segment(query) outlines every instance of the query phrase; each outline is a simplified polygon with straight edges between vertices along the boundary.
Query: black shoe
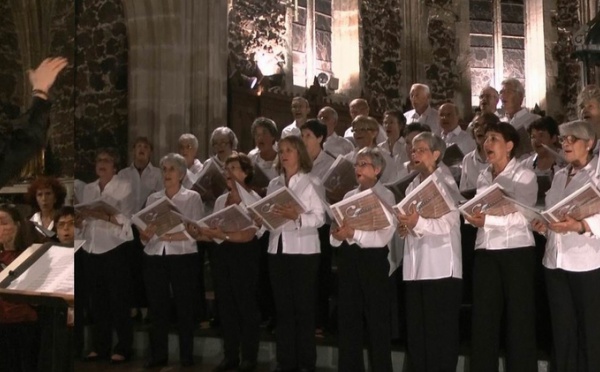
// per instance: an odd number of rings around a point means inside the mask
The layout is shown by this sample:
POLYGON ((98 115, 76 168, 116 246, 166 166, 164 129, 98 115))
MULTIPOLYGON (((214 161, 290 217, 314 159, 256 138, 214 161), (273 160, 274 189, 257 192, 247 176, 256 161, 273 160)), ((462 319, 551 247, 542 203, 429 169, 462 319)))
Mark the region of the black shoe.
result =
POLYGON ((180 364, 183 367, 190 367, 194 365, 194 361, 193 358, 183 358, 185 359, 181 359, 180 364))
POLYGON ((240 364, 238 360, 224 359, 223 359, 219 365, 213 369, 213 372, 218 372, 235 371, 238 367, 240 364))
POLYGON ((154 368, 163 367, 167 366, 167 360, 159 360, 149 359, 149 360, 145 362, 144 367, 146 369, 150 369, 154 368))
POLYGON ((256 370, 257 366, 257 362, 255 361, 243 361, 238 367, 237 371, 240 372, 252 372, 256 370))

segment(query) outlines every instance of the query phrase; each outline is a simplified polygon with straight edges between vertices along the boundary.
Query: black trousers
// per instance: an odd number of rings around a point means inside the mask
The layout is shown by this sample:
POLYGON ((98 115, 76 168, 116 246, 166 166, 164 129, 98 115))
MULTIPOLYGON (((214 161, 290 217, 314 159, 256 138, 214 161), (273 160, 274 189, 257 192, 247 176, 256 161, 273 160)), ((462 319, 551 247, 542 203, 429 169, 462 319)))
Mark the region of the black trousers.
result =
POLYGON ((392 331, 391 326, 390 289, 388 253, 388 248, 361 248, 356 245, 348 245, 344 242, 338 251, 339 303, 338 309, 339 337, 339 370, 347 372, 358 371, 364 371, 363 350, 363 319, 366 320, 367 337, 370 354, 369 361, 373 372, 392 372, 391 349, 391 339, 392 331))
POLYGON ((462 295, 462 279, 454 278, 442 278, 444 279, 406 281, 407 344, 408 350, 408 360, 412 371, 435 372, 455 372, 459 353, 459 317, 462 295))
POLYGON ((132 286, 128 248, 129 244, 125 243, 104 254, 88 254, 85 266, 89 274, 87 278, 90 291, 90 308, 93 320, 92 335, 93 344, 90 350, 96 352, 102 356, 110 354, 112 343, 112 332, 114 327, 119 341, 114 348, 113 353, 129 356, 132 352, 133 335, 132 320, 130 316, 132 286))
POLYGON ((144 255, 144 277, 149 306, 149 314, 151 318, 150 341, 150 352, 153 360, 162 361, 168 359, 168 330, 169 326, 172 294, 176 308, 179 339, 180 361, 193 361, 194 318, 195 312, 194 304, 197 304, 198 289, 198 283, 195 279, 198 274, 198 260, 197 253, 181 255, 144 255))
POLYGON ((570 272, 559 269, 546 269, 546 282, 551 315, 554 344, 553 370, 559 372, 565 371, 574 372, 583 372, 600 371, 600 269, 584 272, 570 272))
POLYGON ((301 368, 314 369, 316 362, 315 321, 315 304, 317 273, 319 262, 319 254, 306 255, 302 254, 270 254, 269 259, 269 269, 275 304, 277 320, 276 331, 276 355, 279 366, 285 370, 299 369, 301 368))
POLYGON ((537 371, 537 364, 535 334, 535 295, 534 284, 535 252, 533 247, 496 250, 476 250, 474 263, 471 368, 471 372, 486 372, 498 370, 500 324, 503 312, 506 311, 506 358, 507 370, 512 372, 525 371, 537 371))
POLYGON ((260 253, 259 242, 255 239, 247 243, 235 243, 225 242, 215 247, 212 262, 216 278, 216 294, 219 299, 218 305, 224 344, 224 350, 225 358, 231 360, 240 360, 240 345, 242 360, 256 362, 258 352, 260 328, 260 313, 258 305, 258 284, 260 253))
POLYGON ((332 274, 332 248, 330 242, 330 225, 326 224, 318 229, 321 251, 320 260, 318 269, 317 290, 316 317, 316 327, 322 329, 328 329, 330 316, 329 300, 332 290, 333 279, 332 274))

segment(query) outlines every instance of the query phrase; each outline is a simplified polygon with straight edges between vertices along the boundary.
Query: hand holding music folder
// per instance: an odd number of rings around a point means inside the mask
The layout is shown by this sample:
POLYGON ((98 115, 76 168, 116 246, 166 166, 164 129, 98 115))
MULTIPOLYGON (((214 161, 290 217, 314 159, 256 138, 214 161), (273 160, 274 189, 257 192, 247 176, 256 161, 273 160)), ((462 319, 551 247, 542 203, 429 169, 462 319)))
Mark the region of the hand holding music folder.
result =
POLYGON ((207 167, 206 165, 197 176, 196 180, 192 187, 192 190, 198 192, 204 202, 213 202, 227 190, 227 183, 222 170, 216 165, 216 161, 211 161, 207 167))
MULTIPOLYGON (((250 216, 244 208, 236 204, 232 204, 216 212, 197 221, 192 220, 178 213, 177 213, 183 222, 192 224, 199 229, 204 228, 208 228, 212 229, 217 228, 226 233, 238 232, 250 228, 257 228, 250 216)), ((221 243, 223 240, 214 239, 217 243, 221 243)))
POLYGON ((132 222, 142 230, 146 230, 151 225, 156 227, 156 236, 160 237, 182 223, 182 221, 180 217, 181 213, 173 203, 166 197, 161 198, 137 213, 132 218, 132 222))
POLYGON ((345 225, 355 230, 370 231, 375 231, 389 227, 392 223, 391 218, 393 218, 391 211, 391 206, 389 206, 371 189, 367 189, 330 206, 336 222, 338 226, 345 225))
POLYGON ((347 193, 357 187, 358 183, 355 175, 354 164, 342 155, 339 155, 323 177, 323 185, 326 191, 327 198, 332 204, 342 200, 347 193))
POLYGON ((495 216, 504 216, 518 211, 514 204, 505 198, 506 194, 503 188, 498 184, 493 184, 482 192, 477 194, 474 198, 468 201, 459 208, 459 211, 471 218, 479 213, 495 216))
POLYGON ((549 208, 543 213, 550 222, 560 222, 565 220, 565 216, 569 216, 576 220, 580 221, 592 215, 600 213, 600 190, 589 182, 576 191, 550 208, 549 208))
POLYGON ((443 186, 443 182, 439 178, 436 171, 422 182, 413 190, 399 203, 393 208, 406 216, 414 211, 420 216, 424 218, 439 218, 451 211, 456 209, 456 203, 443 186))
POLYGON ((108 218, 117 215, 121 213, 118 208, 118 202, 107 197, 104 196, 100 198, 89 202, 77 204, 74 207, 76 211, 81 214, 85 218, 91 218, 98 219, 100 216, 108 218))
POLYGON ((274 212, 275 206, 290 206, 295 208, 298 214, 306 213, 306 210, 303 204, 293 192, 288 187, 283 187, 266 196, 255 203, 248 206, 252 218, 259 217, 266 228, 271 231, 277 230, 290 220, 279 215, 274 212))

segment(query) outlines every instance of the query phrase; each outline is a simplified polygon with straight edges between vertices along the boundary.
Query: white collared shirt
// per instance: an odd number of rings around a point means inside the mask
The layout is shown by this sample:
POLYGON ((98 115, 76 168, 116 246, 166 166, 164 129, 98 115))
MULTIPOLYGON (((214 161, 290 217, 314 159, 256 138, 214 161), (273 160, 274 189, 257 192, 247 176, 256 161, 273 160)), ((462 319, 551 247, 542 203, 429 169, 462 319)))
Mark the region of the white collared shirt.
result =
POLYGON ((476 148, 475 150, 465 155, 462 162, 462 169, 460 181, 460 191, 473 190, 477 188, 477 180, 479 176, 488 166, 487 160, 481 158, 479 153, 476 148))
MULTIPOLYGON (((535 244, 532 232, 529 223, 521 213, 512 213, 505 216, 496 216, 486 215, 484 227, 478 229, 475 248, 494 250, 534 246, 535 244)), ((477 184, 477 193, 481 192, 493 184, 496 183, 503 187, 506 193, 514 199, 524 204, 532 207, 536 204, 538 187, 537 178, 534 172, 522 166, 514 157, 509 162, 505 168, 496 178, 492 180, 492 166, 490 165, 480 174, 477 184)))
MULTIPOLYGON (((405 239, 403 266, 403 279, 408 281, 415 280, 427 280, 453 277, 462 279, 462 260, 460 224, 460 216, 458 210, 454 210, 437 219, 431 219, 419 217, 413 230, 416 235, 409 234, 405 239)), ((439 167, 435 172, 443 182, 446 189, 452 189, 455 194, 459 192, 453 177, 447 167, 439 167)), ((417 176, 406 190, 407 194, 421 184, 421 177, 417 176)))
POLYGON ((336 157, 340 155, 344 155, 349 153, 354 150, 354 146, 352 142, 345 138, 340 137, 335 132, 327 138, 323 145, 324 150, 330 153, 336 157))
MULTIPOLYGON (((30 219, 30 221, 43 227, 43 222, 41 216, 41 212, 36 212, 30 219)), ((51 231, 53 231, 54 227, 54 220, 52 220, 48 226, 44 228, 51 231)), ((36 225, 36 230, 43 235, 46 236, 46 234, 37 226, 36 225)))
POLYGON ((458 125, 454 130, 446 134, 442 134, 442 137, 448 147, 449 146, 456 143, 459 148, 464 155, 476 149, 476 142, 469 133, 465 131, 458 125))
POLYGON ((501 119, 501 121, 510 123, 515 129, 519 129, 523 126, 526 130, 532 122, 540 118, 540 116, 529 112, 526 108, 523 108, 514 114, 512 118, 505 116, 501 119))
POLYGON ((105 185, 104 190, 100 191, 99 180, 93 182, 86 185, 83 190, 82 203, 86 203, 103 198, 110 200, 113 204, 121 213, 115 216, 116 220, 121 226, 102 220, 92 219, 88 219, 84 220, 80 233, 85 242, 82 248, 89 253, 98 254, 106 253, 123 243, 133 239, 133 235, 130 218, 134 211, 135 206, 135 202, 130 183, 116 175, 105 185))
POLYGON ((255 164, 263 170, 265 174, 271 179, 275 178, 277 175, 277 171, 275 167, 276 162, 278 157, 278 155, 271 161, 264 160, 260 155, 260 151, 258 151, 252 155, 249 155, 249 157, 252 161, 254 165, 255 164))
POLYGON ((399 137, 399 139, 394 143, 392 147, 392 151, 391 152, 387 141, 382 142, 377 145, 382 151, 386 153, 392 157, 397 164, 404 164, 405 161, 409 160, 406 151, 406 143, 404 137, 399 137))
MULTIPOLYGON (((289 181, 288 187, 304 205, 306 212, 301 214, 299 218, 300 222, 294 221, 290 221, 283 225, 280 229, 270 232, 268 253, 273 254, 277 253, 279 237, 282 236, 282 252, 285 254, 316 254, 320 253, 320 244, 317 229, 323 225, 325 221, 325 210, 320 196, 314 181, 309 174, 301 173, 296 173, 289 181)), ((267 195, 285 186, 285 179, 284 174, 272 179, 267 189, 267 195)))
POLYGON ((215 163, 219 169, 223 170, 225 166, 225 163, 221 161, 218 157, 219 156, 214 155, 209 158, 204 162, 203 167, 208 167, 211 163, 215 163))
POLYGON ((203 164, 197 159, 194 159, 194 164, 193 162, 192 166, 187 169, 186 175, 183 180, 182 183, 183 186, 189 189, 191 189, 194 184, 197 180, 197 177, 203 168, 203 164))
POLYGON ((406 112, 404 115, 407 120, 407 125, 412 123, 416 123, 427 124, 431 129, 433 133, 439 135, 441 132, 439 124, 439 115, 438 111, 430 106, 420 115, 414 109, 406 112))
POLYGON ((154 166, 150 163, 143 169, 141 175, 133 163, 129 167, 122 169, 118 174, 121 178, 128 180, 131 184, 135 202, 135 207, 134 211, 137 212, 143 208, 148 196, 153 193, 163 189, 163 179, 162 172, 159 168, 154 166))
MULTIPOLYGON (((385 211, 392 223, 386 228, 374 231, 355 230, 354 235, 352 239, 347 239, 348 244, 356 244, 362 248, 379 248, 386 247, 390 242, 396 229, 396 220, 386 209, 385 211)), ((371 188, 381 200, 391 206, 395 205, 395 198, 393 193, 380 182, 378 182, 371 188)), ((344 199, 348 198, 362 191, 359 187, 350 191, 344 196, 344 199)), ((330 242, 332 246, 336 247, 340 246, 342 242, 334 238, 333 235, 330 235, 330 242)))
MULTIPOLYGON (((384 184, 390 183, 399 180, 405 168, 401 168, 399 164, 392 159, 388 154, 382 151, 381 153, 386 165, 384 170, 381 176, 379 181, 384 184)), ((356 148, 354 151, 344 156, 348 160, 353 164, 355 163, 357 155, 360 149, 356 148)))
POLYGON ((281 137, 282 138, 293 135, 300 137, 301 137, 301 131, 299 127, 297 125, 296 121, 294 120, 295 121, 288 125, 282 130, 281 137))
MULTIPOLYGON (((177 255, 197 253, 197 248, 196 241, 185 232, 185 227, 182 223, 167 232, 171 234, 184 231, 189 240, 177 241, 161 241, 158 236, 154 235, 145 245, 144 252, 149 255, 163 255, 177 255)), ((201 197, 197 192, 181 187, 179 190, 170 200, 179 210, 184 216, 197 222, 203 216, 203 205, 201 197)), ((146 205, 149 205, 166 196, 164 189, 149 196, 146 205)))
POLYGON ((325 174, 329 169, 335 160, 332 156, 328 154, 324 151, 320 151, 319 155, 317 156, 313 162, 313 166, 310 174, 315 177, 322 180, 325 174))
MULTIPOLYGON (((582 272, 594 270, 600 268, 600 213, 584 219, 593 234, 587 233, 580 235, 576 232, 570 232, 562 234, 548 230, 546 249, 542 263, 546 268, 553 269, 559 268, 570 272, 582 272)), ((597 155, 584 168, 577 172, 567 185, 568 175, 572 168, 568 166, 556 173, 550 189, 546 195, 546 206, 551 207, 583 186, 597 176, 596 171, 599 162, 597 155)))
POLYGON ((539 176, 550 176, 552 180, 552 177, 562 168, 555 162, 550 169, 543 170, 539 169, 537 166, 537 159, 538 155, 535 151, 527 157, 521 160, 521 164, 525 167, 535 172, 539 176))

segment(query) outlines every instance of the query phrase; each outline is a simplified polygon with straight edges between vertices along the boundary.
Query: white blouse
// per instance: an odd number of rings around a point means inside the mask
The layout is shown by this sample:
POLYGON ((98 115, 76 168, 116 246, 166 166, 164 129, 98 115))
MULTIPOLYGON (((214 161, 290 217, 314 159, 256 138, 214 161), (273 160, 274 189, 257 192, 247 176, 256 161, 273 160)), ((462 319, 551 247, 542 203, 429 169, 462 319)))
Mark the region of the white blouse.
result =
MULTIPOLYGON (((408 281, 415 280, 427 280, 453 277, 462 279, 462 260, 460 222, 460 216, 458 210, 454 210, 439 218, 430 219, 419 216, 416 226, 413 230, 416 235, 409 234, 405 239, 405 243, 403 263, 403 279, 408 281)), ((460 193, 451 173, 447 167, 439 167, 435 172, 442 181, 445 188, 455 194, 460 193)), ((406 190, 407 194, 416 188, 422 182, 418 175, 406 190)))
POLYGON ((264 160, 260 155, 260 150, 251 155, 248 155, 251 160, 255 164, 259 167, 264 171, 265 175, 271 179, 272 179, 278 176, 275 166, 278 155, 271 161, 264 160))
MULTIPOLYGON (((600 213, 584 219, 589 226, 592 233, 586 233, 581 235, 576 232, 570 232, 562 234, 548 230, 548 238, 543 262, 544 266, 550 269, 561 269, 573 272, 584 272, 600 268, 600 213)), ((598 157, 596 156, 584 168, 577 172, 567 185, 568 174, 572 170, 570 165, 556 173, 550 189, 546 195, 546 205, 551 207, 592 180, 597 178, 598 157)))
MULTIPOLYGON (((478 228, 475 249, 486 249, 493 250, 535 246, 534 238, 529 223, 521 213, 512 213, 505 216, 496 216, 486 215, 483 228, 478 228)), ((493 184, 496 183, 503 187, 506 193, 523 204, 533 207, 537 200, 537 178, 534 172, 526 168, 513 158, 504 169, 496 178, 492 180, 492 165, 488 166, 479 176, 477 184, 477 193, 481 192, 493 184)))
POLYGON ((480 155, 477 150, 472 151, 465 155, 462 162, 462 171, 460 181, 460 191, 473 190, 477 188, 477 180, 479 176, 488 166, 487 160, 482 159, 480 155))
MULTIPOLYGON (((33 222, 38 225, 43 227, 43 222, 41 216, 41 212, 36 212, 30 219, 31 222, 33 222)), ((53 231, 54 227, 54 220, 52 220, 49 225, 45 229, 52 231, 53 231)), ((46 236, 46 234, 37 226, 35 226, 37 231, 43 235, 46 236)))
MULTIPOLYGON (((268 253, 273 254, 277 253, 279 237, 282 236, 282 253, 287 254, 315 254, 320 253, 320 244, 317 229, 323 225, 325 221, 325 210, 316 185, 312 178, 309 174, 301 173, 296 173, 289 181, 288 188, 293 192, 304 205, 307 212, 300 214, 299 221, 290 221, 285 224, 279 229, 270 233, 269 242, 268 253)), ((285 181, 284 174, 272 179, 267 189, 267 195, 285 186, 285 181)))
POLYGON ((313 166, 310 174, 315 177, 322 180, 324 175, 328 171, 335 160, 332 156, 328 154, 324 151, 320 151, 319 155, 316 158, 313 162, 313 166))
MULTIPOLYGON (((196 241, 186 232, 184 224, 180 224, 167 232, 171 234, 184 231, 188 239, 183 241, 161 241, 159 237, 155 235, 147 242, 143 252, 149 255, 162 255, 164 251, 164 255, 178 255, 196 253, 197 251, 196 241)), ((197 192, 189 190, 182 186, 180 189, 170 200, 179 210, 184 216, 195 221, 199 220, 203 214, 203 206, 201 197, 197 192)), ((165 191, 163 190, 149 196, 146 204, 149 205, 166 196, 165 191)))
POLYGON ((133 164, 123 169, 119 172, 119 176, 127 180, 131 183, 135 202, 135 207, 134 211, 137 212, 143 208, 148 196, 153 193, 163 189, 163 177, 161 169, 152 165, 153 164, 149 163, 143 170, 141 174, 138 171, 133 164))
POLYGON ((324 150, 330 153, 334 156, 345 155, 353 151, 354 150, 354 146, 352 142, 338 135, 334 132, 331 136, 327 137, 327 138, 323 145, 324 150))
POLYGON ((82 248, 89 253, 98 254, 107 253, 121 244, 125 242, 133 239, 133 234, 130 219, 133 213, 135 206, 135 202, 130 183, 117 175, 115 175, 105 186, 101 192, 98 180, 85 185, 81 202, 86 203, 103 198, 107 200, 122 213, 115 216, 116 220, 121 226, 102 220, 94 219, 90 218, 83 221, 83 225, 79 233, 85 242, 82 248))

